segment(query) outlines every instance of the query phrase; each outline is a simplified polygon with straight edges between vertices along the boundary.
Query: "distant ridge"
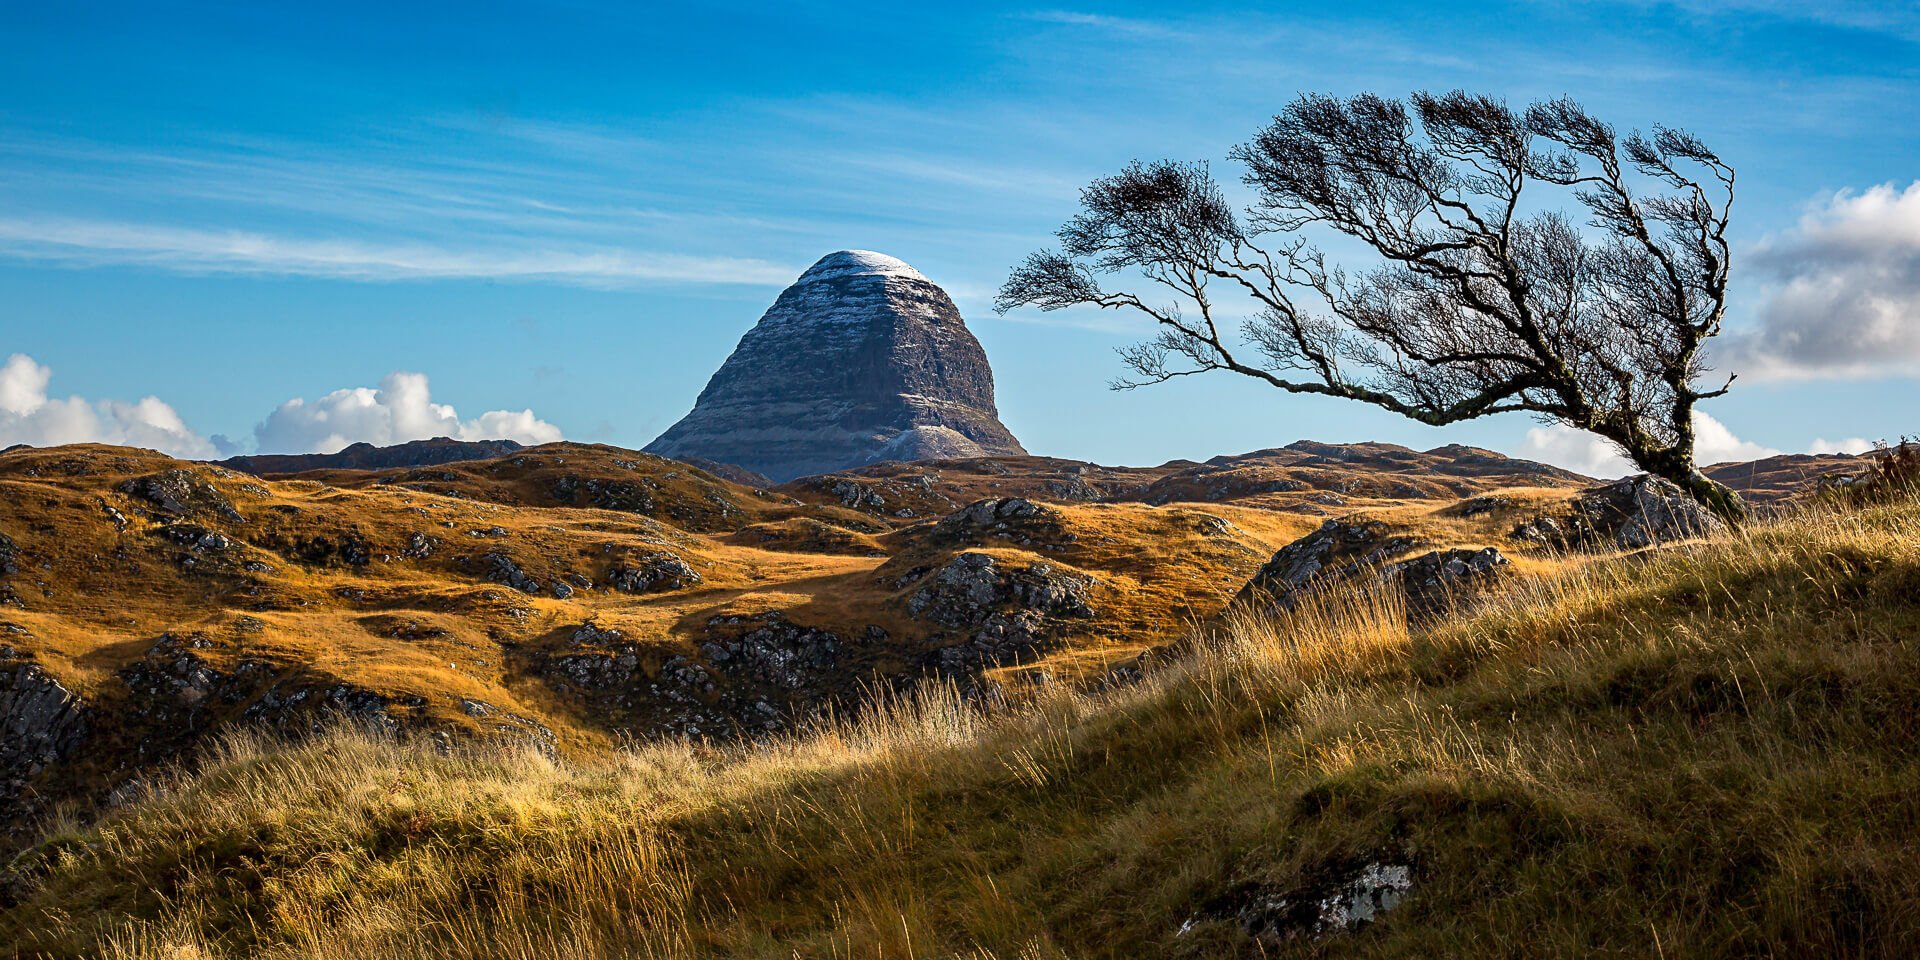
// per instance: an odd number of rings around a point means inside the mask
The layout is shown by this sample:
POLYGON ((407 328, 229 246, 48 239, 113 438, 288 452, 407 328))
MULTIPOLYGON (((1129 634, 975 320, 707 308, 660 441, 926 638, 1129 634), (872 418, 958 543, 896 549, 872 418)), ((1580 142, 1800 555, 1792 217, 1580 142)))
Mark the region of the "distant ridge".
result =
POLYGON ((220 466, 257 475, 291 474, 310 471, 347 469, 372 470, 426 466, 502 456, 524 449, 524 445, 512 440, 460 441, 445 436, 387 446, 358 442, 332 454, 286 454, 239 456, 216 462, 220 466))

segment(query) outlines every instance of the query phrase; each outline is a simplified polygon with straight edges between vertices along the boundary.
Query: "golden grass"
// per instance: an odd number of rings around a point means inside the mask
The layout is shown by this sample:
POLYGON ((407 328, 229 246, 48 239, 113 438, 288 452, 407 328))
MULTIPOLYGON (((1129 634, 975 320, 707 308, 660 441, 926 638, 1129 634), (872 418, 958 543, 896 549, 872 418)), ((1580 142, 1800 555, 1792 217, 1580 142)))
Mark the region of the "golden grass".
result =
POLYGON ((1812 509, 1719 538, 1618 559, 1550 565, 1469 618, 1414 632, 1385 596, 1325 597, 1277 620, 1240 619, 1131 687, 1095 695, 1050 688, 1014 709, 990 713, 937 686, 776 742, 720 749, 679 742, 638 744, 600 760, 560 764, 522 748, 393 740, 349 729, 296 745, 232 737, 193 774, 177 774, 91 824, 64 824, 15 864, 17 905, 0 914, 0 941, 16 956, 205 957, 609 957, 1666 956, 1905 956, 1920 939, 1920 645, 1920 502, 1850 511, 1812 509), (1328 866, 1386 853, 1415 862, 1414 895, 1376 927, 1340 939, 1260 945, 1201 905, 1243 883, 1287 891, 1328 866))

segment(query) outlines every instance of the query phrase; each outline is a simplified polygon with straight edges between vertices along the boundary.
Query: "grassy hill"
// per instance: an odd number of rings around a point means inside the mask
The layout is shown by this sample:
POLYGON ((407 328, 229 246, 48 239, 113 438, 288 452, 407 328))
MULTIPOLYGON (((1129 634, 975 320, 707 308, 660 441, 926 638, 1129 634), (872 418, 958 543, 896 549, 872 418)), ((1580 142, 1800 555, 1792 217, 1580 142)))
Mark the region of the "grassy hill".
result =
POLYGON ((750 746, 661 741, 559 762, 530 747, 456 746, 345 729, 292 746, 235 735, 196 772, 159 780, 90 823, 58 826, 9 867, 0 954, 19 956, 227 957, 1171 957, 1911 956, 1920 929, 1920 502, 1797 511, 1720 538, 1616 557, 1537 565, 1476 615, 1410 630, 1388 594, 1330 597, 1271 621, 1238 620, 1151 668, 1142 682, 1088 694, 1050 685, 1026 703, 993 712, 932 686, 871 714, 750 746), (1391 910, 1353 931, 1325 929, 1321 907, 1360 889, 1391 910))
POLYGON ((0 452, 0 718, 12 679, 31 673, 37 698, 70 697, 88 732, 52 763, 0 749, 0 850, 14 844, 49 799, 105 795, 229 727, 263 725, 298 734, 341 712, 409 731, 529 737, 576 761, 654 733, 762 734, 862 700, 870 687, 904 688, 930 675, 1016 694, 1047 682, 1099 677, 1216 613, 1273 553, 1333 516, 1367 511, 1438 542, 1503 545, 1523 564, 1534 547, 1509 537, 1521 510, 1571 498, 1581 483, 1531 464, 1460 448, 1425 454, 1377 444, 1291 449, 1149 471, 1126 481, 1137 495, 1172 476, 1199 502, 1094 502, 1074 498, 1106 469, 1036 458, 880 467, 860 476, 817 478, 777 490, 745 487, 686 464, 612 447, 559 443, 451 463, 266 478, 128 448, 88 445, 0 452), (1512 510, 1462 516, 1452 496, 1499 490, 1512 510), (1034 495, 1012 520, 970 515, 969 505, 1034 495), (1038 589, 1063 599, 1056 616, 1020 610, 1013 593, 1038 589))

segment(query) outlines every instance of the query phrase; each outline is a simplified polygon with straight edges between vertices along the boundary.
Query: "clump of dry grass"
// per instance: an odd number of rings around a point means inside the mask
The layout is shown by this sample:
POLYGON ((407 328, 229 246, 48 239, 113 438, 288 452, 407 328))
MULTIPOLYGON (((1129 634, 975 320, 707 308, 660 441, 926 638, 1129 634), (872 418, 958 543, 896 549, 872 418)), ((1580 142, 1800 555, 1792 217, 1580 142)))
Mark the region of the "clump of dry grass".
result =
POLYGON ((640 744, 604 762, 562 766, 530 751, 492 746, 449 748, 346 730, 298 745, 235 737, 194 776, 178 776, 94 823, 57 829, 15 866, 18 903, 0 915, 0 940, 21 956, 218 957, 1089 957, 1267 955, 1338 956, 1744 955, 1898 956, 1920 939, 1920 728, 1920 504, 1909 499, 1856 509, 1816 509, 1632 558, 1564 564, 1457 621, 1413 630, 1385 594, 1319 598, 1275 620, 1245 618, 1133 687, 1093 695, 1053 689, 1011 711, 989 712, 938 686, 778 742, 720 749, 678 742, 640 744), (1231 920, 1203 908, 1224 891, 1251 886, 1283 893, 1333 865, 1385 852, 1415 863, 1413 896, 1375 928, 1340 939, 1257 945, 1231 920))
POLYGON ((1920 439, 1903 437, 1897 445, 1879 444, 1871 454, 1871 468, 1860 481, 1851 485, 1829 488, 1829 496, 1843 505, 1855 505, 1896 502, 1920 495, 1920 439))

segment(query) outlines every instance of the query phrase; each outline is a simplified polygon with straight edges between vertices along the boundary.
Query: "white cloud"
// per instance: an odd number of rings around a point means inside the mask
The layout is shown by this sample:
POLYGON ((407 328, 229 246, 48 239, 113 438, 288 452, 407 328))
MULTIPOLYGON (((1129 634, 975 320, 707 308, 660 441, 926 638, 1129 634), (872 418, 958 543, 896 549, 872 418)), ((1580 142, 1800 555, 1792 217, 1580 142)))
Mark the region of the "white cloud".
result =
POLYGON ((559 428, 536 417, 532 410, 487 412, 472 420, 461 420, 453 406, 432 402, 426 374, 396 371, 383 379, 379 388, 360 387, 337 390, 312 401, 297 397, 282 404, 254 429, 259 449, 264 452, 334 452, 357 441, 385 445, 441 436, 464 440, 511 439, 534 445, 563 439, 559 428))
POLYGON ((1725 462, 1745 462, 1780 455, 1783 451, 1739 438, 1726 426, 1710 416, 1697 410, 1693 414, 1696 443, 1696 463, 1707 465, 1725 462))
POLYGON ((1824 438, 1816 438, 1810 446, 1808 452, 1816 455, 1837 454, 1851 454, 1855 455, 1867 452, 1874 448, 1874 444, 1869 440, 1855 437, 1836 441, 1829 441, 1824 438))
POLYGON ((785 286, 800 270, 758 259, 651 253, 615 247, 577 247, 571 250, 460 248, 422 244, 377 244, 281 237, 239 230, 215 230, 97 221, 0 218, 0 255, 78 266, 128 265, 147 266, 183 272, 303 276, 345 280, 488 279, 546 280, 596 286, 619 286, 642 282, 677 282, 785 286))
POLYGON ((1791 234, 1765 242, 1751 259, 1770 280, 1754 329, 1728 331, 1716 349, 1716 364, 1751 379, 1791 379, 1920 375, 1920 180, 1902 189, 1886 183, 1860 192, 1839 191, 1806 215, 1791 234))
MULTIPOLYGON (((1530 429, 1518 455, 1603 479, 1619 477, 1638 471, 1612 443, 1592 434, 1558 423, 1530 429)), ((1741 439, 1722 423, 1697 409, 1693 415, 1696 441, 1696 462, 1703 465, 1734 461, 1750 461, 1778 455, 1783 451, 1741 439)))
POLYGON ((178 457, 201 458, 213 456, 216 450, 212 442, 191 430, 172 407, 152 395, 135 402, 115 400, 90 401, 81 397, 55 398, 46 393, 53 371, 24 354, 13 354, 0 369, 0 447, 23 443, 38 446, 86 442, 97 442, 150 448, 178 457))
POLYGON ((1530 428, 1517 456, 1557 466, 1585 475, 1606 478, 1622 476, 1632 471, 1631 465, 1612 444, 1596 436, 1559 423, 1530 428))
MULTIPOLYGON (((432 402, 427 375, 397 371, 384 378, 380 387, 339 389, 311 402, 297 397, 282 404, 254 429, 260 452, 333 452, 360 440, 380 445, 444 436, 465 440, 512 439, 531 445, 562 440, 560 428, 537 417, 531 409, 489 411, 463 421, 451 405, 432 402)), ((0 447, 22 443, 37 446, 92 442, 150 448, 182 459, 206 459, 241 452, 221 437, 208 438, 192 430, 170 405, 151 395, 135 402, 50 397, 47 392, 53 371, 24 354, 13 354, 0 368, 0 447)))

